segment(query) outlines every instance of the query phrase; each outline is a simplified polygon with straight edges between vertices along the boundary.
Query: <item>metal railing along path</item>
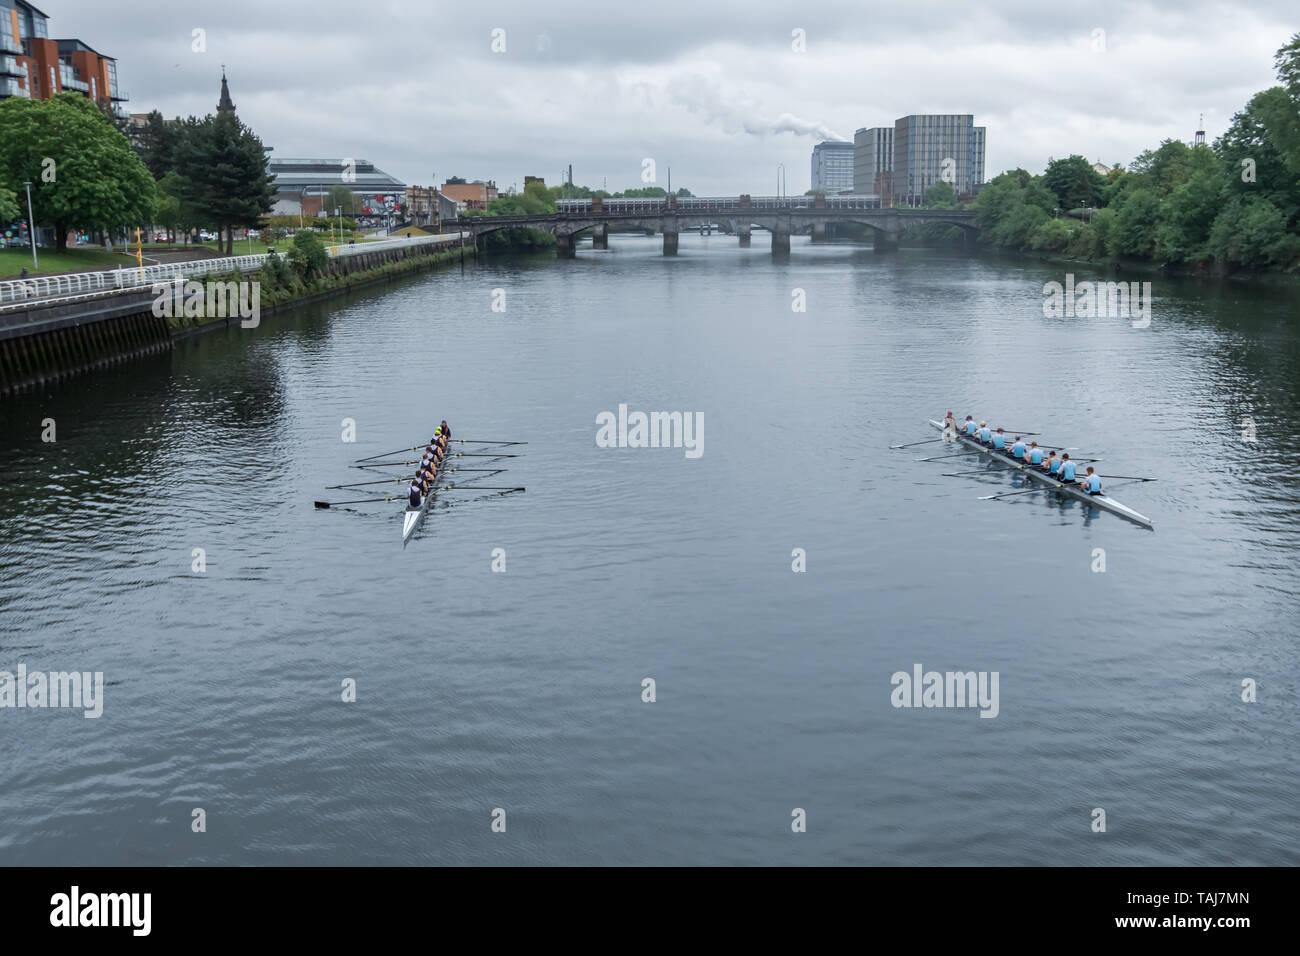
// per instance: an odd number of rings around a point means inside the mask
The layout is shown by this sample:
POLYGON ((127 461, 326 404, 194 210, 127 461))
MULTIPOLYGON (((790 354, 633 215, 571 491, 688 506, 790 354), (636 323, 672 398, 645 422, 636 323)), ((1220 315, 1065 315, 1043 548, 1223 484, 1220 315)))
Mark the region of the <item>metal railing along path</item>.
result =
MULTIPOLYGON (((147 287, 177 278, 208 274, 225 274, 260 270, 267 260, 266 253, 215 259, 203 259, 138 267, 120 267, 115 270, 29 277, 25 279, 0 281, 0 305, 36 300, 57 301, 54 297, 66 296, 73 300, 90 295, 147 287)), ((350 245, 342 244, 328 245, 327 249, 331 257, 339 258, 409 246, 446 243, 460 240, 458 232, 434 236, 404 237, 350 245)))

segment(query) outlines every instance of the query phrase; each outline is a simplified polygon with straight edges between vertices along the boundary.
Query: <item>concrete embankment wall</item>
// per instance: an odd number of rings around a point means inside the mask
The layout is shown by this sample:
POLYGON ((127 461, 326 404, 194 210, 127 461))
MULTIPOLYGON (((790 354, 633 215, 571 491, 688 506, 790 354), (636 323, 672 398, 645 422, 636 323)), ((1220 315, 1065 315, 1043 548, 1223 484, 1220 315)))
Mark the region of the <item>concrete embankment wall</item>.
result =
MULTIPOLYGON (((170 349, 174 340, 242 321, 239 315, 216 315, 161 317, 154 315, 156 297, 151 290, 123 290, 58 302, 0 309, 0 397, 12 394, 170 349)), ((292 298, 261 305, 260 321, 278 312, 345 294, 352 290, 392 280, 414 271, 461 260, 462 255, 474 255, 472 243, 462 250, 456 245, 430 243, 330 259, 327 275, 292 298)), ((209 277, 225 281, 258 280, 258 272, 241 275, 209 277)))

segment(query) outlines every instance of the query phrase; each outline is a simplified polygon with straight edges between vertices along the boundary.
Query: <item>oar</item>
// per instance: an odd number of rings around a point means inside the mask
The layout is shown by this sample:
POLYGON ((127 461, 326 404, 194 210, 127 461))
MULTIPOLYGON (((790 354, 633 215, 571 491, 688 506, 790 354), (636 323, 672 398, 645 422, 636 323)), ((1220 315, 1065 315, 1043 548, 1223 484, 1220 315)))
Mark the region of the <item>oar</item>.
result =
POLYGON ((484 490, 507 491, 526 491, 525 487, 493 486, 459 485, 453 483, 435 488, 431 493, 435 495, 443 491, 456 490, 484 490))
POLYGON ((941 476, 948 476, 952 477, 961 476, 969 476, 978 475, 987 477, 991 472, 987 469, 981 469, 981 470, 958 473, 941 473, 941 476))
POLYGON ((910 443, 897 445, 892 445, 888 447, 891 449, 898 449, 912 447, 923 444, 943 441, 946 439, 940 438, 932 439, 910 443))
POLYGON ((1156 481, 1159 479, 1147 477, 1127 476, 1103 475, 1102 477, 1106 480, 1123 480, 1145 482, 1151 482, 1156 481))
POLYGON ((381 458, 414 450, 420 450, 428 446, 426 445, 421 445, 396 449, 396 450, 356 460, 358 462, 372 461, 377 458, 381 458))
MULTIPOLYGON (((427 443, 424 445, 406 447, 356 460, 356 462, 363 462, 372 461, 376 459, 414 450, 420 450, 427 447, 427 443)), ((477 440, 449 439, 448 442, 471 443, 477 443, 495 445, 515 445, 526 444, 529 442, 493 442, 482 440, 477 440)))
POLYGON ((407 500, 407 496, 392 496, 388 497, 331 502, 318 500, 314 502, 316 508, 321 509, 327 509, 334 506, 357 503, 382 502, 389 502, 403 500, 407 500))
POLYGON ((927 461, 942 460, 959 457, 965 457, 963 456, 969 452, 963 452, 963 453, 955 455, 936 456, 927 458, 914 459, 919 462, 927 461))
MULTIPOLYGON (((1042 490, 1041 486, 1036 486, 1021 491, 1011 492, 988 496, 982 496, 977 500, 993 500, 1031 492, 1037 490, 1042 490)), ((1130 476, 1109 476, 1117 480, 1150 481, 1158 480, 1154 478, 1134 478, 1130 476)), ((1068 485, 1058 482, 1055 488, 1050 490, 1060 490, 1067 487, 1075 487, 1075 484, 1068 485)))
MULTIPOLYGON (((350 467, 360 468, 385 467, 394 467, 420 463, 417 459, 416 460, 375 462, 368 464, 355 464, 350 467)), ((486 457, 495 459, 500 458, 520 457, 519 455, 511 454, 473 453, 449 453, 444 460, 453 457, 486 457)))
POLYGON ((1037 491, 1044 490, 1042 486, 1035 486, 1024 490, 987 496, 981 496, 976 500, 996 500, 1001 498, 1013 496, 1037 491))
MULTIPOLYGON (((372 481, 337 485, 333 486, 326 486, 326 490, 333 490, 396 482, 411 481, 415 476, 400 476, 372 481)), ((465 472, 482 472, 494 474, 502 473, 505 469, 465 469, 450 469, 445 472, 439 471, 438 475, 465 472)))

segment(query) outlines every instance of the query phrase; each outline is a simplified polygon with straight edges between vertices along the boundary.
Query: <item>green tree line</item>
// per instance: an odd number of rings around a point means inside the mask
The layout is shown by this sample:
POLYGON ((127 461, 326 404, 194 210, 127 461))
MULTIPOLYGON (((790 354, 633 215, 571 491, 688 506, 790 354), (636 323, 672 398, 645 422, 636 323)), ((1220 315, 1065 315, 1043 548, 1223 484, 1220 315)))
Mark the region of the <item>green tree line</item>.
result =
POLYGON ((1003 247, 1051 252, 1086 259, 1120 256, 1140 257, 1177 268, 1212 263, 1224 269, 1300 269, 1300 33, 1275 54, 1279 85, 1256 94, 1212 145, 1191 146, 1175 140, 1164 140, 1156 149, 1143 151, 1125 170, 1114 168, 1102 176, 1080 155, 1050 160, 1042 176, 1018 168, 998 175, 981 190, 974 203, 982 242, 1003 247))
POLYGON ((217 114, 166 125, 158 113, 152 113, 134 148, 118 124, 84 96, 69 91, 42 101, 16 97, 0 102, 0 219, 8 222, 25 214, 27 204, 16 195, 26 181, 31 183, 34 225, 54 227, 58 252, 64 252, 69 231, 82 230, 111 235, 125 229, 162 226, 186 233, 205 226, 223 230, 229 255, 235 229, 256 227, 271 207, 274 188, 260 140, 232 114, 217 114))
POLYGON ((175 233, 191 233, 200 228, 214 228, 224 242, 226 255, 232 255, 235 232, 261 226, 273 205, 274 187, 262 141, 232 113, 224 112, 167 123, 158 111, 152 111, 137 138, 136 151, 157 183, 158 204, 156 223, 175 233))

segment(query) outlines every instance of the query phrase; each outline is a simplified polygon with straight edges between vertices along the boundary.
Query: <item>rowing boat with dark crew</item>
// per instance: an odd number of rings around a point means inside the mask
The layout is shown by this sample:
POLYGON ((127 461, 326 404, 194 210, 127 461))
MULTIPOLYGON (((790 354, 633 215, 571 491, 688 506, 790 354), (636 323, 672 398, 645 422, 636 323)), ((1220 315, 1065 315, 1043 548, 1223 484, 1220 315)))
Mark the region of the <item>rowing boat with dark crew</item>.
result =
POLYGON ((419 525, 435 495, 437 481, 444 471, 445 457, 450 437, 450 430, 445 420, 438 427, 425 452, 416 475, 409 488, 407 505, 403 517, 402 542, 406 543, 419 525))
POLYGON ((502 452, 491 449, 523 446, 528 442, 450 438, 451 431, 445 419, 435 430, 433 438, 425 445, 409 446, 359 459, 351 466, 360 469, 387 469, 391 467, 415 466, 415 475, 392 475, 378 479, 327 486, 332 491, 406 482, 406 494, 338 501, 315 500, 316 509, 330 509, 348 505, 405 500, 406 506, 403 512, 402 539, 404 546, 417 530, 436 497, 448 492, 489 492, 501 495, 524 492, 525 487, 512 485, 498 486, 479 484, 477 477, 464 482, 442 480, 453 472, 473 473, 487 477, 504 473, 505 467, 477 468, 451 467, 447 462, 452 458, 485 458, 484 464, 521 457, 516 451, 502 452), (485 447, 490 450, 468 452, 450 450, 452 443, 485 447), (392 458, 412 451, 423 452, 418 460, 392 458))

